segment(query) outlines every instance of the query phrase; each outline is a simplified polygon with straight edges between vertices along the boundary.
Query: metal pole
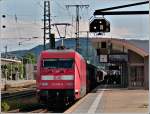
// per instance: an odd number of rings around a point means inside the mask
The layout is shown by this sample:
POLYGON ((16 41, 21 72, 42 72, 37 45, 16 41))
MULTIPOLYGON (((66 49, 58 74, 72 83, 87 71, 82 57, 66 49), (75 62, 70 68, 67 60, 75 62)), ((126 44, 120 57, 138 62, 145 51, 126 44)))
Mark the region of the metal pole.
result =
POLYGON ((96 12, 95 10, 94 15, 140 15, 149 14, 149 11, 113 11, 101 12, 96 11, 98 12, 96 12))
POLYGON ((5 80, 4 91, 8 90, 7 89, 6 85, 7 83, 7 69, 5 69, 5 80))
POLYGON ((66 38, 66 33, 67 25, 65 25, 65 33, 64 38, 66 38))
POLYGON ((88 47, 89 43, 88 45, 89 39, 89 31, 87 31, 87 60, 89 56, 88 53, 89 49, 88 51, 89 45, 88 47))
POLYGON ((148 1, 144 1, 146 2, 141 2, 130 4, 118 6, 107 8, 96 10, 95 11, 95 12, 99 12, 111 10, 124 8, 134 6, 140 5, 147 4, 150 2, 148 1))
POLYGON ((12 62, 11 64, 11 81, 12 79, 12 62))
POLYGON ((44 49, 46 49, 46 41, 48 38, 49 42, 49 49, 52 49, 53 48, 52 44, 52 40, 53 40, 51 37, 51 19, 50 6, 50 1, 44 1, 44 49))
POLYGON ((61 36, 58 28, 57 25, 55 25, 58 32, 59 37, 61 38, 61 36))
POLYGON ((46 31, 46 20, 45 22, 46 18, 46 13, 45 15, 46 11, 46 1, 44 1, 44 47, 43 48, 45 51, 46 47, 46 33, 45 35, 46 31))
POLYGON ((63 37, 61 37, 61 46, 63 46, 63 37))
POLYGON ((7 47, 8 49, 7 45, 3 48, 5 48, 5 58, 7 58, 7 47))
POLYGON ((77 4, 76 9, 76 51, 79 51, 79 6, 77 4))
POLYGON ((53 48, 52 44, 51 31, 51 15, 50 10, 51 12, 50 7, 50 1, 48 1, 48 8, 49 12, 48 10, 49 23, 49 49, 52 49, 53 48))
POLYGON ((66 5, 67 9, 69 7, 76 7, 76 34, 75 32, 76 36, 76 51, 79 51, 79 45, 80 47, 79 40, 79 7, 86 7, 86 8, 90 6, 88 5, 66 5))
POLYGON ((24 66, 23 62, 23 58, 21 58, 22 64, 22 75, 24 79, 24 70, 23 66, 24 66))
POLYGON ((89 52, 88 54, 89 48, 89 43, 88 45, 89 41, 89 31, 78 31, 81 33, 87 33, 86 46, 86 55, 88 60, 88 58, 89 54, 88 56, 89 52))

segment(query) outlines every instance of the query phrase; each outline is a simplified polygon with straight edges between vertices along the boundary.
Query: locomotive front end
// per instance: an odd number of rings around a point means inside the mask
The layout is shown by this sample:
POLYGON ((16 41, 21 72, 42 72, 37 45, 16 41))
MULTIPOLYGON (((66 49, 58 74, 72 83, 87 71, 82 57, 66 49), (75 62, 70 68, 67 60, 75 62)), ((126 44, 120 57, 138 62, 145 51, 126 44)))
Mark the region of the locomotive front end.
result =
POLYGON ((66 54, 58 52, 52 53, 48 53, 48 52, 46 53, 42 53, 41 58, 39 64, 39 71, 40 71, 37 77, 37 87, 39 92, 38 93, 39 100, 43 102, 48 104, 49 106, 52 105, 57 105, 63 103, 66 105, 70 104, 74 99, 74 76, 75 72, 74 67, 74 59, 73 55, 68 53, 68 57, 66 54))

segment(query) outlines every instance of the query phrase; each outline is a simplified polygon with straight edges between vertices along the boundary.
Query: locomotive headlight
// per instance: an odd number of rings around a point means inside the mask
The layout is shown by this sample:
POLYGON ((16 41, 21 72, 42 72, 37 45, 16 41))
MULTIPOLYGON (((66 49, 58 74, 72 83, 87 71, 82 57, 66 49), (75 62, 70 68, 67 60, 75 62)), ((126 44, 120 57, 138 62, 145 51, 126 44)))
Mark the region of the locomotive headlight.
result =
POLYGON ((39 88, 38 90, 37 88, 36 92, 40 92, 39 88))
POLYGON ((54 80, 54 76, 48 75, 42 75, 41 78, 41 80, 54 80))
POLYGON ((42 82, 41 85, 44 86, 48 86, 48 83, 46 82, 42 82))
POLYGON ((61 75, 57 76, 51 75, 42 75, 41 78, 41 80, 74 80, 74 75, 61 75))
POLYGON ((76 89, 75 92, 76 92, 80 91, 76 89))
POLYGON ((78 94, 79 90, 75 89, 75 94, 78 94))

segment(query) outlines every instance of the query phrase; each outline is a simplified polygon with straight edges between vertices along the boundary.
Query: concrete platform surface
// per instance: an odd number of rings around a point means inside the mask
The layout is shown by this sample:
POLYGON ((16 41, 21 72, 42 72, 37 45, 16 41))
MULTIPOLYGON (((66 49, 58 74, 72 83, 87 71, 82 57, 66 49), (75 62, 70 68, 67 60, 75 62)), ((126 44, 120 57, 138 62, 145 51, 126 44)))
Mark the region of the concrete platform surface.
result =
POLYGON ((148 90, 136 90, 118 89, 103 89, 97 88, 96 91, 88 94, 83 98, 76 103, 70 108, 65 112, 63 113, 91 113, 89 114, 96 113, 145 113, 147 114, 148 112, 148 90))
MULTIPOLYGON (((7 91, 12 91, 21 89, 25 88, 28 88, 30 86, 35 86, 36 82, 36 80, 9 80, 11 81, 7 81, 6 84, 7 91)), ((2 83, 0 85, 1 90, 3 93, 5 83, 2 81, 2 83)))

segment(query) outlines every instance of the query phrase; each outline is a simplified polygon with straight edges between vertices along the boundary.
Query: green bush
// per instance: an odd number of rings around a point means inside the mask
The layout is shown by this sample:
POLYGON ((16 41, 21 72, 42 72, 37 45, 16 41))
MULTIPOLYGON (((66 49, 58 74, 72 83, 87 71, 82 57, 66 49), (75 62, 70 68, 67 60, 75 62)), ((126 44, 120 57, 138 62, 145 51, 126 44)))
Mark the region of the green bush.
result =
POLYGON ((2 111, 7 112, 10 108, 10 107, 6 101, 3 101, 1 105, 2 111))

